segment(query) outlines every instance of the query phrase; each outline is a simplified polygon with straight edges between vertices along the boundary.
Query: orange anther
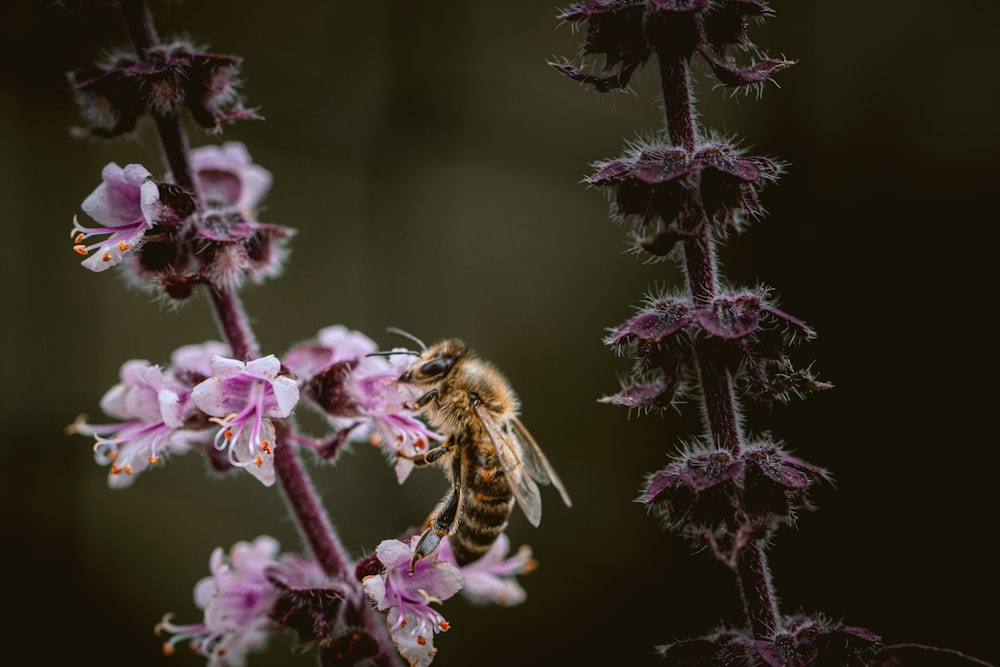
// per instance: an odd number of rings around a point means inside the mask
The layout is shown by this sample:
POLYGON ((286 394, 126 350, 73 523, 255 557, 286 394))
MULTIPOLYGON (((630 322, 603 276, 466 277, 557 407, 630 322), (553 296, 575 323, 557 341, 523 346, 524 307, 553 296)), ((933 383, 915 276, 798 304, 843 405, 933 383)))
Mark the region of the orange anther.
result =
POLYGON ((88 252, 85 246, 81 244, 72 246, 73 251, 80 255, 87 256, 88 252))
POLYGON ((131 466, 127 465, 125 466, 124 467, 124 471, 127 475, 131 475, 133 473, 133 469, 131 466))
POLYGON ((440 621, 438 625, 442 631, 446 631, 450 628, 450 624, 446 621, 440 621))
POLYGON ((256 463, 258 467, 262 467, 263 463, 263 458, 261 455, 257 455, 255 458, 256 463))
POLYGON ((121 473, 123 469, 121 467, 114 465, 112 465, 110 470, 113 475, 116 475, 121 473))
POLYGON ((407 620, 408 619, 402 618, 400 622, 400 626, 401 628, 405 628, 407 624, 407 620))
POLYGON ((395 438, 397 442, 402 442, 404 439, 402 435, 401 434, 397 434, 396 438, 395 438))
POLYGON ((105 251, 102 256, 102 261, 106 262, 110 262, 111 258, 110 251, 106 250, 105 251))
POLYGON ((261 447, 263 451, 269 454, 271 453, 270 444, 271 443, 267 440, 262 440, 261 443, 261 447))
POLYGON ((127 251, 130 247, 130 246, 131 245, 123 240, 118 242, 118 246, 119 250, 123 252, 127 251))
POLYGON ((426 644, 426 639, 422 636, 418 636, 417 639, 417 643, 422 646, 426 644))
POLYGON ((74 239, 74 243, 78 244, 82 243, 85 237, 84 233, 80 232, 81 233, 78 233, 74 239))
POLYGON ((228 440, 232 438, 233 434, 231 429, 226 429, 223 433, 224 438, 228 440))
POLYGON ((422 438, 417 440, 415 444, 415 448, 419 450, 423 449, 426 447, 426 443, 422 438))
POLYGON ((164 656, 170 656, 175 653, 175 649, 172 645, 167 642, 163 643, 162 651, 164 656))
POLYGON ((149 456, 147 461, 151 464, 155 464, 159 460, 159 456, 149 456))

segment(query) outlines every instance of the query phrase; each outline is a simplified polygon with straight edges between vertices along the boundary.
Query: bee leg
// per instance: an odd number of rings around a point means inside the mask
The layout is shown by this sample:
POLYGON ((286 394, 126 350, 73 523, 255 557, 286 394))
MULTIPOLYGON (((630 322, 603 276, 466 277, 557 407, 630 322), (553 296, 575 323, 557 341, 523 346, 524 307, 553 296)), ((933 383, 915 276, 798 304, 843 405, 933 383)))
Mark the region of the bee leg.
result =
POLYGON ((449 440, 449 444, 435 447, 423 453, 414 455, 409 455, 401 452, 397 452, 397 456, 411 460, 415 466, 422 466, 434 463, 452 450, 454 446, 449 440))
POLYGON ((414 573, 417 562, 433 553, 438 547, 443 537, 451 533, 455 524, 459 502, 459 488, 457 484, 448 499, 442 507, 436 514, 430 524, 424 531, 416 546, 410 567, 410 575, 414 573))
POLYGON ((431 401, 437 399, 439 394, 437 389, 431 389, 416 400, 409 408, 413 410, 418 410, 422 408, 431 401))

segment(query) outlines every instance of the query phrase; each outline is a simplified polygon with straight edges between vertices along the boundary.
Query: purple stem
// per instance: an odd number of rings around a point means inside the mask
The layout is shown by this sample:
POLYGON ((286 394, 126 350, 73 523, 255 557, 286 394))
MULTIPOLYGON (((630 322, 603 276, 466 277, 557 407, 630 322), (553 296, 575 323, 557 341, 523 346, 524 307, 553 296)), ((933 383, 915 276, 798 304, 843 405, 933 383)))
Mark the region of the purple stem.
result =
POLYGON ((276 439, 289 445, 276 447, 274 456, 275 470, 287 500, 300 528, 320 565, 329 576, 351 580, 350 562, 326 514, 292 443, 292 430, 288 422, 282 421, 276 427, 276 439))
POLYGON ((751 631, 756 639, 768 639, 774 636, 779 627, 779 615, 772 585, 770 571, 763 543, 760 538, 751 538, 738 554, 736 564, 737 574, 751 631))
MULTIPOLYGON (((761 536, 753 536, 740 549, 735 566, 751 631, 756 639, 769 639, 778 630, 779 612, 771 581, 771 576, 761 536)), ((728 369, 704 355, 698 354, 698 368, 702 393, 705 425, 715 446, 739 454, 744 442, 732 377, 728 369)), ((660 76, 667 135, 672 145, 693 154, 696 139, 689 71, 690 57, 682 53, 666 53, 659 54, 660 76)), ((707 220, 700 220, 689 226, 699 232, 684 243, 684 267, 690 293, 695 304, 704 308, 717 299, 718 285, 716 250, 707 220)))
POLYGON ((673 146, 682 147, 689 153, 693 152, 695 145, 695 127, 691 98, 689 73, 690 55, 662 53, 658 56, 660 68, 661 88, 663 96, 666 130, 673 146))
POLYGON ((218 323, 235 358, 246 361, 260 356, 260 351, 241 300, 233 287, 221 286, 209 283, 209 289, 218 323))

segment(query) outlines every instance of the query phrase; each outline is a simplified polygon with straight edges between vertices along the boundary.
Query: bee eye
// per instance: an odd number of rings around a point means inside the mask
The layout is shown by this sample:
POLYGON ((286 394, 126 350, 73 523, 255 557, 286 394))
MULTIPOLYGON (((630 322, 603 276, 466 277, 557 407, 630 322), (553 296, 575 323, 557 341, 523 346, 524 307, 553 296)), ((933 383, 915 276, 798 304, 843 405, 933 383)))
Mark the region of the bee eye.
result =
POLYGON ((442 375, 448 372, 448 371, 452 365, 452 360, 441 358, 435 358, 423 365, 420 369, 421 374, 428 377, 442 375))

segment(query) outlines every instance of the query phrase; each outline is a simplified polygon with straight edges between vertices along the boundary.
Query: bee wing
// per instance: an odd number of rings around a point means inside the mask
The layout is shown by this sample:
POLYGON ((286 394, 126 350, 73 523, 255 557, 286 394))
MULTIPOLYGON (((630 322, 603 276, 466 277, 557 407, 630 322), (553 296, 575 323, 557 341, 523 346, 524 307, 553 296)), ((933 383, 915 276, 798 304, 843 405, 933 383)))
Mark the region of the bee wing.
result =
POLYGON ((511 421, 511 429, 516 439, 520 441, 520 448, 524 455, 524 463, 529 475, 539 483, 544 485, 551 484, 556 488, 567 507, 572 507, 572 502, 563 484, 537 443, 518 418, 514 417, 511 421))
POLYGON ((493 445, 514 496, 525 515, 533 526, 538 526, 541 519, 541 500, 539 491, 535 482, 525 471, 524 464, 519 453, 519 447, 500 429, 486 409, 479 405, 474 405, 473 410, 485 430, 493 445))

